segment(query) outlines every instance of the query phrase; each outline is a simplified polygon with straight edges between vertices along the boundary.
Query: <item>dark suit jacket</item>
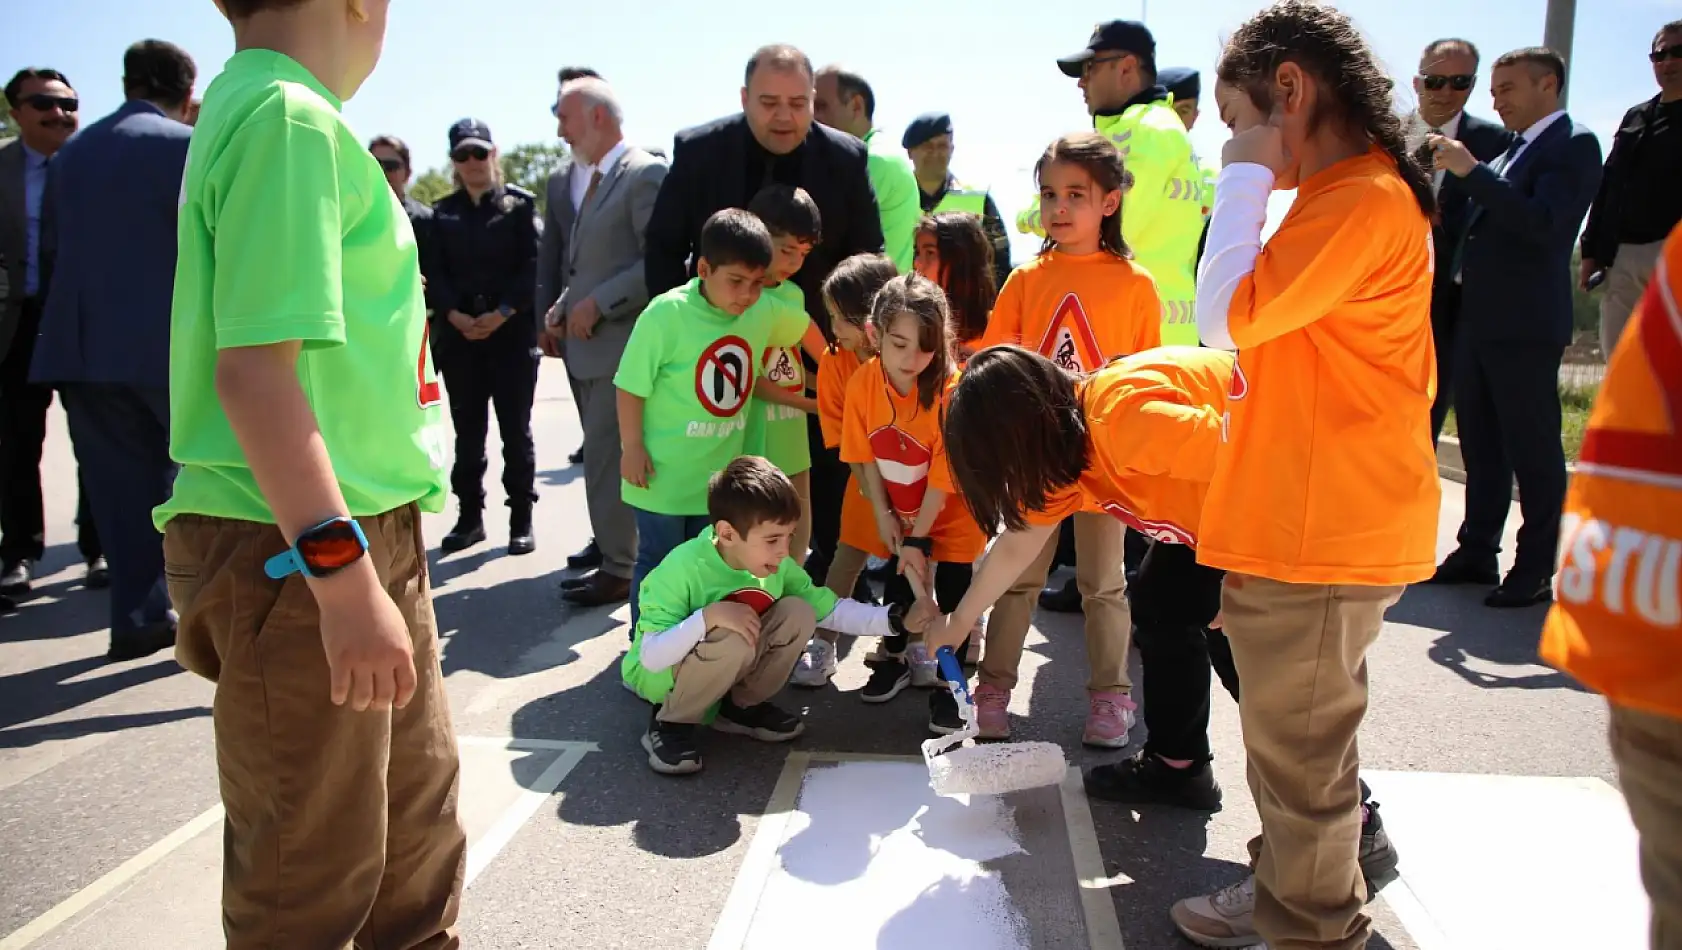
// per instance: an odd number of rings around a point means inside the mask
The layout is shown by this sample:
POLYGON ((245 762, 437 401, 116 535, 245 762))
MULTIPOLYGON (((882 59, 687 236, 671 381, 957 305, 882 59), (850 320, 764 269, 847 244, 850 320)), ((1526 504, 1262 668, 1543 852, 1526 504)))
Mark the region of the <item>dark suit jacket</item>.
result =
POLYGON ((5 291, 0 293, 0 361, 7 354, 19 320, 26 279, 27 227, 24 178, 25 156, 21 139, 15 138, 0 144, 0 259, 5 269, 4 281, 5 291))
MULTIPOLYGON (((1438 196, 1439 216, 1433 227, 1433 240, 1441 259, 1434 276, 1436 286, 1452 282, 1452 268, 1448 266, 1460 237, 1464 231, 1471 204, 1470 196, 1462 179, 1446 172, 1438 196)), ((1515 134, 1498 123, 1484 120, 1463 112, 1457 137, 1479 162, 1492 163, 1507 150, 1515 134)))
MULTIPOLYGON (((646 233, 645 274, 650 298, 680 285, 694 274, 693 254, 698 249, 701 230, 709 215, 728 207, 744 208, 752 198, 746 179, 747 156, 754 143, 744 116, 740 114, 677 133, 671 166, 659 192, 646 233)), ((793 280, 804 292, 808 311, 827 336, 829 323, 821 299, 821 285, 840 261, 858 252, 882 252, 884 244, 879 214, 868 173, 866 147, 857 139, 814 122, 802 147, 801 184, 819 207, 823 236, 793 280)))
POLYGON ((1527 145, 1511 166, 1499 170, 1482 162, 1460 181, 1471 201, 1457 258, 1462 268, 1462 304, 1460 333, 1472 343, 1538 343, 1564 347, 1570 343, 1572 328, 1572 252, 1580 227, 1598 189, 1601 173, 1601 149, 1594 134, 1565 114, 1527 145))
POLYGON ((83 129, 56 154, 50 168, 43 211, 42 286, 47 289, 40 334, 34 354, 31 379, 41 383, 90 382, 167 389, 172 298, 176 264, 178 210, 191 127, 166 117, 154 104, 131 100, 112 114, 83 129))

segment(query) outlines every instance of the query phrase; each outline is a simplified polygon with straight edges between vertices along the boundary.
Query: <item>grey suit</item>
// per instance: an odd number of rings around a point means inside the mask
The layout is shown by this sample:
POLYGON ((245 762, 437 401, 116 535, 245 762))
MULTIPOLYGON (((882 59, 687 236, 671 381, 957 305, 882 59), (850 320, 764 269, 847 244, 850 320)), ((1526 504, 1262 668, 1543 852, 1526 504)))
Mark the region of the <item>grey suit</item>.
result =
POLYGON ((620 439, 613 379, 635 321, 649 301, 644 264, 645 231, 667 169, 666 163, 640 148, 628 145, 576 213, 571 198, 571 164, 550 176, 544 235, 539 252, 537 302, 541 313, 554 301, 561 315, 588 298, 595 302, 602 316, 589 339, 566 339, 563 354, 583 426, 585 481, 591 519, 605 574, 630 579, 635 561, 637 542, 633 512, 622 501, 620 481, 620 439))

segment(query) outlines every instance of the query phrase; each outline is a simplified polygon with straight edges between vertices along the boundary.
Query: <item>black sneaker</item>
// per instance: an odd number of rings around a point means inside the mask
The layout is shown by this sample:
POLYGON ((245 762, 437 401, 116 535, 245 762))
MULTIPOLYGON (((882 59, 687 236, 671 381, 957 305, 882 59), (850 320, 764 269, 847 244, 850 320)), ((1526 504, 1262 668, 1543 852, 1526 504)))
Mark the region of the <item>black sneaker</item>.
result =
POLYGON ((956 698, 943 680, 937 683, 929 695, 929 730, 936 735, 951 735, 961 730, 964 726, 956 698))
POLYGON ((911 684, 910 668, 900 656, 878 660, 867 660, 866 664, 872 671, 869 680, 860 693, 860 698, 866 703, 884 703, 891 700, 911 684))
MULTIPOLYGON (((666 723, 652 717, 650 724, 640 742, 649 755, 648 761, 651 768, 658 773, 668 775, 690 774, 702 770, 703 762, 695 737, 696 725, 686 723, 666 723)), ((660 707, 655 707, 656 717, 660 707)))
POLYGON ((1083 598, 1074 579, 1070 577, 1062 587, 1048 587, 1043 589, 1038 598, 1038 605, 1044 610, 1060 613, 1083 613, 1083 598))
POLYGON ((461 551, 487 540, 481 513, 477 511, 469 512, 463 511, 455 526, 442 541, 440 547, 442 552, 447 554, 461 551))
POLYGON ((1358 855, 1359 864, 1366 883, 1367 897, 1369 903, 1385 886, 1399 878, 1399 856, 1383 827, 1376 802, 1366 802, 1367 816, 1363 824, 1358 855))
POLYGON ((1183 769, 1172 768, 1155 755, 1142 751, 1121 762, 1094 767, 1085 777, 1084 784, 1089 797, 1131 804, 1162 804, 1210 813, 1221 811, 1223 794, 1208 762, 1198 763, 1183 769))
POLYGON ((804 724, 800 717, 784 710, 768 701, 745 708, 739 707, 727 696, 722 702, 717 716, 712 727, 717 731, 748 736, 763 742, 782 742, 794 739, 804 731, 804 724))

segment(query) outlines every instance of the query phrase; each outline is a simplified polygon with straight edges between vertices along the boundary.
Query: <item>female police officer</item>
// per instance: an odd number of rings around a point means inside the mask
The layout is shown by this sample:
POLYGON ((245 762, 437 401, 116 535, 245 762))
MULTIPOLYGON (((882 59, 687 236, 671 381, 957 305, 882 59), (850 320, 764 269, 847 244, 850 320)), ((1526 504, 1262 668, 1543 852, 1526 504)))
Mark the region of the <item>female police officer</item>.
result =
POLYGON ((486 539, 483 518, 487 407, 494 405, 504 453, 503 482, 510 509, 509 554, 526 554, 536 549, 531 517, 534 502, 535 454, 530 422, 540 355, 536 342, 537 322, 533 312, 538 231, 536 197, 524 189, 504 183, 489 128, 477 119, 461 119, 449 129, 449 147, 458 189, 435 203, 426 274, 434 360, 447 388, 456 441, 451 483, 460 507, 458 523, 441 544, 446 553, 462 550, 486 539))

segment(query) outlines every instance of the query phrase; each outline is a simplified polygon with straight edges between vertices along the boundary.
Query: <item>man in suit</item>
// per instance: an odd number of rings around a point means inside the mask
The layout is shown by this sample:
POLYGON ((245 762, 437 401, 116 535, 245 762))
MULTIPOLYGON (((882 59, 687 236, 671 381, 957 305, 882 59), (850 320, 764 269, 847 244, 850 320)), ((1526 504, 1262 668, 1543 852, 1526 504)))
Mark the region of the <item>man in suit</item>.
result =
MULTIPOLYGON (((31 383, 28 376, 48 283, 43 278, 41 247, 45 219, 48 169, 54 156, 79 127, 79 101, 64 75, 51 69, 23 68, 4 87, 11 116, 21 130, 19 138, 0 147, 0 254, 8 263, 9 292, 0 311, 0 593, 13 594, 30 590, 35 564, 45 549, 45 523, 40 468, 52 388, 31 383)), ((100 588, 108 582, 107 569, 84 491, 78 511, 79 547, 88 567, 87 586, 100 588)))
POLYGON ((1449 278, 1461 280, 1462 304, 1456 367, 1456 410, 1467 475, 1466 510, 1457 548, 1439 567, 1431 582, 1493 584, 1498 580, 1497 556, 1516 475, 1523 518, 1513 569, 1485 599, 1487 606, 1512 608, 1549 600, 1566 483, 1557 374, 1572 328, 1572 247, 1601 180, 1601 150, 1596 137, 1558 108, 1565 75, 1563 58, 1551 50, 1530 47, 1505 54, 1495 62, 1491 80, 1495 108, 1507 129, 1519 134, 1494 163, 1479 163, 1465 144, 1436 134, 1429 138, 1437 165, 1458 178, 1471 202, 1449 278))
POLYGON ((1413 83, 1419 102, 1418 110, 1408 118, 1406 132, 1411 152, 1429 174, 1438 200, 1439 214, 1433 222, 1433 242, 1443 266, 1437 267, 1434 276, 1431 314, 1437 365, 1437 394, 1430 414, 1434 442, 1440 434, 1453 399, 1455 341, 1460 320, 1461 288, 1446 265, 1463 230, 1470 199, 1458 176, 1449 175, 1445 169, 1434 166, 1434 153, 1426 138, 1434 134, 1462 142, 1478 162, 1492 162, 1506 150, 1514 135, 1499 125, 1466 113, 1464 109, 1475 85, 1481 57, 1475 45, 1463 39, 1451 38, 1435 41, 1425 48, 1413 83))
POLYGON ((563 356, 583 424, 584 479, 599 566, 563 584, 563 599, 583 607, 603 606, 628 599, 637 549, 634 514, 620 497, 620 438, 613 378, 636 320, 649 301, 644 262, 645 233, 668 168, 664 162, 623 140, 621 106, 606 81, 586 76, 562 84, 556 110, 561 134, 571 149, 571 163, 551 176, 538 268, 538 307, 547 311, 542 345, 549 356, 563 356))
POLYGON ((184 121, 197 75, 193 61, 180 46, 147 39, 130 47, 124 57, 125 104, 78 134, 55 156, 47 200, 51 209, 43 243, 48 292, 33 361, 32 381, 60 391, 77 457, 87 483, 93 516, 110 557, 111 659, 125 660, 147 655, 174 643, 176 622, 164 582, 162 538, 153 523, 152 510, 169 498, 176 468, 169 455, 168 374, 171 308, 176 261, 177 209, 191 131, 184 121))

